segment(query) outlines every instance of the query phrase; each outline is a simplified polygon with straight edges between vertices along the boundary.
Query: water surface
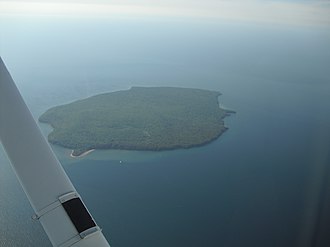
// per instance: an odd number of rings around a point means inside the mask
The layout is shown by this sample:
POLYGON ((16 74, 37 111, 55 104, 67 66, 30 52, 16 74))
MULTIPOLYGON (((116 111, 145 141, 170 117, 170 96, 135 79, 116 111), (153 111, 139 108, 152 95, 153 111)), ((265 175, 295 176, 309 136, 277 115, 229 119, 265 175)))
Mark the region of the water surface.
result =
MULTIPOLYGON (((1 54, 29 107, 36 118, 50 107, 102 92, 121 90, 136 86, 177 86, 217 90, 223 93, 218 100, 238 113, 224 120, 229 130, 217 140, 206 146, 191 149, 159 152, 109 151, 96 151, 83 158, 73 159, 69 157, 70 151, 59 147, 53 147, 56 154, 96 220, 113 247, 148 246, 300 246, 310 238, 308 230, 312 227, 319 197, 320 182, 329 164, 330 130, 330 75, 327 67, 330 63, 330 31, 325 29, 274 27, 241 24, 188 22, 144 21, 99 21, 47 19, 41 22, 37 19, 21 20, 8 18, 1 20, 2 37, 0 41, 1 54)), ((13 173, 3 151, 0 151, 0 246, 51 246, 38 222, 31 220, 32 210, 13 173)), ((48 126, 40 125, 45 135, 51 130, 48 126)))

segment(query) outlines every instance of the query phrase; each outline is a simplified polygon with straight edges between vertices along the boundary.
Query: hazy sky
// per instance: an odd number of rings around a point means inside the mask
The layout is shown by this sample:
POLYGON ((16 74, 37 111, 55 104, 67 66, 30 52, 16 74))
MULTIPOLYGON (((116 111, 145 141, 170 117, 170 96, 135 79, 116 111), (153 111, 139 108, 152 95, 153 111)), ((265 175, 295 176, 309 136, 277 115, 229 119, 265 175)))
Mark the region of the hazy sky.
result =
POLYGON ((135 0, 100 0, 90 1, 86 0, 52 1, 36 1, 22 0, 6 1, 0 0, 0 16, 16 15, 33 16, 45 16, 96 17, 120 17, 125 18, 156 17, 194 18, 211 19, 231 21, 248 21, 281 24, 306 25, 315 25, 330 26, 330 1, 307 0, 255 0, 143 0, 139 1, 135 0))

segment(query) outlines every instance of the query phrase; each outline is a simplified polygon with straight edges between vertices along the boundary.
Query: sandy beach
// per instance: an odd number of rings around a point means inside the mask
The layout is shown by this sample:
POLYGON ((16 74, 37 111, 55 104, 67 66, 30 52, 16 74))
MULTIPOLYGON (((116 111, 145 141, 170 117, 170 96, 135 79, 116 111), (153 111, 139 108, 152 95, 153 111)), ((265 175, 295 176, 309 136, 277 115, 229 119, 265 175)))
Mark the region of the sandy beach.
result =
POLYGON ((71 151, 70 157, 75 158, 79 158, 87 155, 95 150, 96 149, 93 149, 89 150, 77 156, 73 155, 74 150, 71 151))

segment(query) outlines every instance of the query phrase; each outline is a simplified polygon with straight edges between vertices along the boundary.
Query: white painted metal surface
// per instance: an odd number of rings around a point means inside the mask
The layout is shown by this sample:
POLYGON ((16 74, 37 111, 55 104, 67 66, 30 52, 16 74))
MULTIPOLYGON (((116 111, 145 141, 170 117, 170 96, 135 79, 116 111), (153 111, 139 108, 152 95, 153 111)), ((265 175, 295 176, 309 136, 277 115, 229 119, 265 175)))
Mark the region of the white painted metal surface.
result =
POLYGON ((62 196, 76 191, 70 180, 52 151, 46 139, 45 139, 27 107, 5 65, 0 57, 0 139, 9 158, 19 180, 38 218, 47 234, 53 246, 57 246, 104 247, 109 245, 100 230, 94 232, 83 238, 77 231, 70 218, 64 209, 59 199, 62 196))

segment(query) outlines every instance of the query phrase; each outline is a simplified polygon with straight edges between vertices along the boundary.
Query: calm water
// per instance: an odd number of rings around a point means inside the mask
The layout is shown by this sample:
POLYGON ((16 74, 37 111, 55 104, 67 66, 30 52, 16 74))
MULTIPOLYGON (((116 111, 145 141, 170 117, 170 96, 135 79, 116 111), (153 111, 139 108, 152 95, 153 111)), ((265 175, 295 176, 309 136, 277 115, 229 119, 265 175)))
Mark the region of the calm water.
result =
MULTIPOLYGON (((325 29, 293 28, 221 23, 146 21, 121 21, 45 20, 31 19, 27 20, 3 19, 0 23, 2 36, 0 42, 1 54, 19 88, 36 118, 49 107, 101 92, 125 89, 135 85, 146 86, 174 86, 203 88, 220 91, 224 94, 218 99, 226 106, 236 110, 237 114, 224 119, 229 130, 215 142, 199 148, 161 152, 97 151, 81 159, 69 159, 70 151, 57 147, 53 148, 85 202, 113 247, 197 246, 303 246, 310 240, 309 227, 313 226, 323 176, 329 167, 330 137, 330 31, 325 29)), ((39 224, 29 218, 33 213, 2 150, 0 154, 0 246, 51 246, 39 224)), ((49 127, 41 125, 45 135, 49 132, 49 127)))

